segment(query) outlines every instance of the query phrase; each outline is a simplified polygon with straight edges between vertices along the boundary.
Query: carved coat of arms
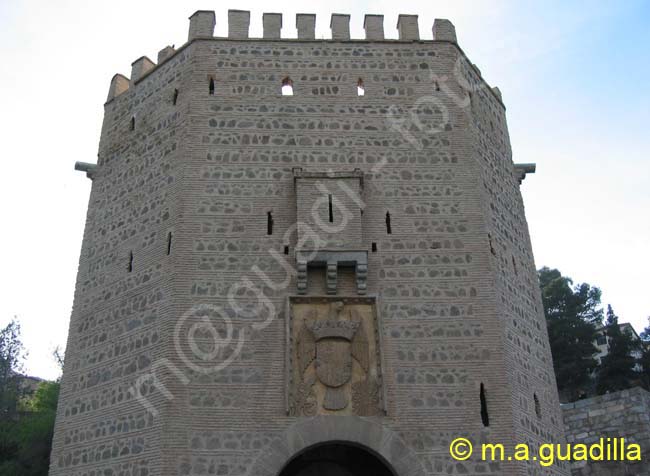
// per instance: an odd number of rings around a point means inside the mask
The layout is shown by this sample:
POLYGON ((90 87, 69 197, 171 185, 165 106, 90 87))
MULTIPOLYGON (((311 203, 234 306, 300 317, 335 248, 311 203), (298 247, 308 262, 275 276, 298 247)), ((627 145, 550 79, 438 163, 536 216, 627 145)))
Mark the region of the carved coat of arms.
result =
POLYGON ((343 301, 335 301, 311 308, 307 307, 304 313, 305 318, 296 323, 294 347, 296 386, 293 396, 292 414, 308 414, 339 412, 350 414, 368 415, 377 413, 379 405, 379 397, 377 381, 377 368, 370 368, 376 366, 376 342, 371 346, 368 337, 368 323, 374 327, 374 322, 368 319, 369 313, 365 313, 354 307, 346 310, 343 301))

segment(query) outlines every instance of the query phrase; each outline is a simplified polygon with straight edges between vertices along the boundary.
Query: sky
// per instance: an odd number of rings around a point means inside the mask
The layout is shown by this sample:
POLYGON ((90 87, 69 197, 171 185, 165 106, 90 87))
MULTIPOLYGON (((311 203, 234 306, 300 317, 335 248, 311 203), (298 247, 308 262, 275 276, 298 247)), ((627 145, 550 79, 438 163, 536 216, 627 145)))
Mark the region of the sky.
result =
MULTIPOLYGON (((396 23, 399 13, 418 14, 421 39, 431 39, 433 18, 447 18, 455 23, 459 44, 490 85, 499 87, 505 101, 514 162, 536 162, 537 174, 527 176, 522 187, 536 264, 560 269, 563 274, 602 288, 603 304, 611 304, 622 322, 631 322, 640 333, 650 315, 650 158, 650 89, 650 1, 403 0, 399 2, 329 0, 325 2, 300 2, 300 12, 317 13, 317 37, 329 38, 330 13, 350 13, 352 38, 363 38, 363 14, 384 14, 386 37, 397 38, 396 23)), ((129 76, 131 63, 144 54, 155 60, 158 51, 168 44, 182 45, 187 39, 188 18, 196 9, 216 10, 216 36, 227 36, 227 2, 208 1, 146 1, 0 0, 0 55, 3 65, 0 77, 0 129, 2 136, 2 185, 0 189, 0 263, 0 327, 16 316, 21 324, 27 355, 25 372, 43 378, 56 378, 60 372, 51 354, 57 346, 65 348, 77 268, 91 182, 73 168, 75 161, 95 162, 105 101, 111 77, 118 72, 129 76)), ((251 36, 261 36, 263 11, 284 13, 283 37, 296 37, 294 4, 240 0, 229 7, 251 11, 251 36)))

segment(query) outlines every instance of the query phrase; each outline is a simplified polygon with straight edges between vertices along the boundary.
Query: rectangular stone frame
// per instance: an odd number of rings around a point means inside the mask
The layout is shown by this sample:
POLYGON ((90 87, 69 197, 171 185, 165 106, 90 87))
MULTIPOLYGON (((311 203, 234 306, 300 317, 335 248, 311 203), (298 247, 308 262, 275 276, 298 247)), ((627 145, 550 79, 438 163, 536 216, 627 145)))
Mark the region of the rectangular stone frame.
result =
POLYGON ((291 386, 292 364, 291 360, 292 346, 291 338, 292 320, 292 302, 332 302, 337 301, 363 303, 371 304, 374 310, 376 338, 377 340, 377 360, 380 388, 380 410, 384 416, 387 415, 387 391, 385 383, 385 368, 386 368, 383 349, 384 345, 383 328, 383 322, 380 310, 380 304, 378 296, 374 295, 362 296, 342 296, 320 295, 309 296, 301 295, 291 295, 286 297, 285 304, 284 318, 285 324, 285 366, 284 375, 285 397, 285 414, 290 415, 291 386))

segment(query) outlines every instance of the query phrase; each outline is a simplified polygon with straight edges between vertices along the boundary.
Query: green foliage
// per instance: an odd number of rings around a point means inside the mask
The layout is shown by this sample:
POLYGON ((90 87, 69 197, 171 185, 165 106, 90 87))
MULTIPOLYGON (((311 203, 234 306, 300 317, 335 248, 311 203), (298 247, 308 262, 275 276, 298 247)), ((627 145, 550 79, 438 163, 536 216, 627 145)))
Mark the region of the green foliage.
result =
POLYGON ((26 410, 33 412, 42 412, 51 411, 56 412, 60 386, 58 382, 51 382, 45 381, 40 383, 35 393, 26 403, 26 410))
MULTIPOLYGON (((649 325, 641 332, 640 337, 642 341, 642 352, 640 360, 639 358, 639 363, 642 367, 640 376, 641 384, 646 390, 650 391, 650 325, 649 325)), ((648 321, 650 321, 650 317, 648 317, 648 321)))
POLYGON ((42 382, 32 397, 22 403, 19 418, 0 421, 0 476, 47 476, 56 412, 59 389, 59 382, 42 382))
POLYGON ((584 283, 572 287, 573 283, 570 278, 562 276, 559 270, 545 267, 537 271, 542 293, 542 299, 546 320, 558 389, 564 400, 575 401, 592 386, 591 375, 597 365, 594 355, 598 349, 593 345, 596 335, 596 327, 602 320, 602 310, 600 306, 601 290, 584 283))
POLYGON ((19 373, 22 368, 22 361, 24 357, 24 351, 20 336, 20 324, 14 319, 4 328, 0 330, 0 420, 15 418, 19 399, 21 395, 20 388, 20 377, 19 373))
POLYGON ((15 320, 0 331, 0 406, 0 476, 47 476, 59 389, 59 382, 41 382, 32 396, 23 398, 21 391, 21 364, 24 353, 20 335, 20 326, 15 320))
POLYGON ((578 318, 583 321, 596 325, 601 325, 603 317, 603 311, 600 307, 601 303, 601 290, 586 283, 579 284, 572 288, 573 282, 571 278, 562 276, 559 270, 544 267, 538 271, 538 275, 542 292, 542 298, 546 315, 553 318, 578 318))
POLYGON ((641 386, 650 392, 650 350, 646 344, 643 349, 641 357, 639 360, 639 363, 641 367, 641 371, 639 377, 641 386))
MULTIPOLYGON (((645 329, 640 333, 640 337, 645 343, 650 343, 650 325, 649 325, 645 327, 645 329)), ((650 315, 647 319, 650 324, 650 315)))
POLYGON ((640 376, 635 370, 635 366, 638 362, 633 355, 633 352, 641 350, 640 345, 629 332, 621 331, 619 326, 618 319, 611 306, 608 306, 606 324, 604 330, 608 343, 608 353, 602 360, 601 364, 598 369, 597 376, 596 390, 598 394, 602 394, 629 388, 637 384, 640 376))

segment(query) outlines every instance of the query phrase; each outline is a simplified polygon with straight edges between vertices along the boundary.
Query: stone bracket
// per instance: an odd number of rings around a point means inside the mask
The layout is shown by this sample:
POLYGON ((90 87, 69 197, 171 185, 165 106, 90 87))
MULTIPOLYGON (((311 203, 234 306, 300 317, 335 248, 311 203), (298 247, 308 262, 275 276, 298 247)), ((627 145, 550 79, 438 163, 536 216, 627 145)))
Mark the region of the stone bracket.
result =
POLYGON ((308 289, 307 276, 307 270, 309 266, 326 266, 327 295, 335 295, 337 292, 337 272, 339 266, 354 266, 356 279, 357 291, 358 295, 365 295, 367 290, 368 256, 368 250, 301 250, 296 252, 297 272, 297 292, 302 295, 306 294, 308 289))
POLYGON ((326 278, 327 288, 327 294, 335 295, 337 290, 337 275, 338 261, 328 261, 327 264, 326 278))
POLYGON ((518 181, 520 185, 524 179, 525 179, 526 175, 530 173, 530 174, 535 173, 536 169, 536 163, 522 163, 520 164, 514 164, 515 177, 518 181))
POLYGON ((95 174, 97 169, 97 165, 95 164, 88 163, 84 162, 76 162, 75 165, 75 170, 85 172, 87 177, 88 178, 92 180, 95 178, 95 174))

